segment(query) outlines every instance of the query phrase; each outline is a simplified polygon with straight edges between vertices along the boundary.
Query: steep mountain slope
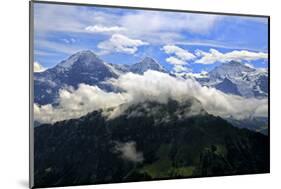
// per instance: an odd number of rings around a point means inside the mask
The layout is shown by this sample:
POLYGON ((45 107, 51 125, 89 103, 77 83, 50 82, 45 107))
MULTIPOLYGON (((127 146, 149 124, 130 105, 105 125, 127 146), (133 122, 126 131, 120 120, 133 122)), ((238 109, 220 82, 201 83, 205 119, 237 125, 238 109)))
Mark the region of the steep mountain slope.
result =
POLYGON ((107 120, 102 111, 95 111, 81 118, 58 122, 53 125, 47 124, 36 127, 34 131, 35 149, 35 187, 102 183, 147 180, 170 178, 193 177, 237 174, 264 173, 269 171, 269 160, 268 137, 264 135, 247 130, 234 127, 224 119, 207 114, 202 108, 194 114, 192 106, 200 107, 200 102, 192 100, 181 103, 170 99, 165 105, 155 102, 146 102, 129 107, 123 114, 111 120, 107 120))
POLYGON ((248 98, 250 97, 263 98, 268 96, 268 71, 264 69, 259 69, 251 68, 242 63, 234 61, 230 61, 232 62, 222 64, 218 66, 209 72, 207 77, 201 78, 202 77, 195 78, 203 85, 204 85, 216 88, 224 92, 242 96, 248 98))
POLYGON ((253 117, 253 118, 238 120, 231 118, 227 119, 232 125, 237 127, 240 128, 246 128, 266 135, 270 134, 268 132, 268 118, 266 117, 253 117))
POLYGON ((153 59, 149 57, 145 57, 141 62, 137 63, 134 64, 130 66, 129 70, 134 73, 141 74, 142 74, 146 71, 149 70, 153 70, 162 72, 166 72, 164 68, 158 63, 153 59))
POLYGON ((60 89, 66 86, 71 86, 77 88, 78 84, 83 83, 93 85, 97 85, 102 88, 106 89, 108 86, 100 83, 108 78, 114 78, 118 76, 107 67, 105 63, 100 59, 91 51, 81 51, 71 56, 57 65, 53 68, 49 69, 44 72, 38 73, 34 73, 34 99, 35 103, 42 104, 54 103, 58 96, 59 90, 60 89))
POLYGON ((123 74, 128 73, 130 70, 130 66, 126 64, 120 64, 106 63, 107 67, 113 72, 117 75, 119 76, 123 74))
POLYGON ((249 67, 239 62, 235 61, 231 61, 228 63, 224 63, 219 66, 215 68, 211 71, 209 72, 210 78, 211 81, 215 81, 219 79, 223 79, 227 76, 231 78, 239 78, 243 76, 244 76, 245 73, 250 73, 255 71, 255 69, 249 67))
POLYGON ((145 57, 145 58, 140 61, 140 62, 132 64, 108 64, 109 67, 116 73, 120 75, 126 73, 130 72, 138 74, 142 74, 146 71, 151 70, 153 70, 161 72, 167 72, 162 66, 153 59, 149 57, 145 57))
POLYGON ((226 78, 223 79, 223 81, 215 85, 215 88, 225 93, 229 94, 242 95, 239 92, 237 85, 232 82, 231 80, 226 77, 226 78))

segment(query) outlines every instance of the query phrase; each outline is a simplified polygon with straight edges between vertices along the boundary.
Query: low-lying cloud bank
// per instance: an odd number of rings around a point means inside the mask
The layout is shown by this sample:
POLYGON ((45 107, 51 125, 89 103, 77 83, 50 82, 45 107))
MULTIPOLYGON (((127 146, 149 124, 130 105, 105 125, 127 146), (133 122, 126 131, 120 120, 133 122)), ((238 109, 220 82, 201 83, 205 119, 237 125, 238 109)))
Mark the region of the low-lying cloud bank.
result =
POLYGON ((176 78, 164 73, 149 70, 142 75, 130 73, 125 74, 116 79, 111 79, 106 82, 125 91, 117 93, 103 91, 98 87, 84 84, 80 84, 77 90, 69 89, 63 89, 60 91, 59 102, 59 106, 46 105, 40 106, 36 104, 34 106, 34 116, 35 120, 44 123, 52 123, 58 121, 74 118, 78 118, 86 114, 95 110, 102 109, 115 108, 114 111, 104 114, 111 118, 113 118, 121 114, 132 104, 140 103, 148 100, 155 101, 162 103, 166 103, 170 98, 180 102, 194 98, 198 99, 201 103, 203 107, 208 113, 226 118, 232 116, 233 118, 240 119, 247 118, 253 116, 267 116, 268 110, 268 100, 266 99, 245 98, 238 96, 226 94, 213 88, 202 86, 197 82, 191 79, 176 78))
POLYGON ((122 93, 118 93, 106 92, 102 90, 96 86, 92 86, 84 84, 80 84, 77 90, 70 89, 62 89, 59 94, 59 106, 54 106, 50 104, 41 106, 34 104, 34 119, 42 123, 52 123, 58 121, 65 120, 73 118, 78 118, 86 114, 95 110, 102 109, 106 109, 111 107, 115 107, 121 104, 126 102, 129 98, 128 94, 122 93))

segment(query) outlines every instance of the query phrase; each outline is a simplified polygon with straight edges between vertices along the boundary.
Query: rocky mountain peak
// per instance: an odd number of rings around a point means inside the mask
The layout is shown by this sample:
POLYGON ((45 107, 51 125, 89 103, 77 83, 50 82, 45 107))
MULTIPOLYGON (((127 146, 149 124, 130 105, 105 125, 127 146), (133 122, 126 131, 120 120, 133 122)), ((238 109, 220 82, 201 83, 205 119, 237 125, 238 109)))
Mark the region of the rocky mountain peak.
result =
POLYGON ((152 58, 150 57, 145 57, 143 60, 138 63, 132 65, 130 70, 135 73, 142 74, 146 71, 149 70, 153 70, 158 71, 165 72, 165 69, 158 63, 152 58))
POLYGON ((72 67, 72 66, 77 64, 84 65, 88 66, 92 64, 100 64, 104 62, 95 55, 92 51, 88 50, 84 50, 86 51, 80 51, 70 56, 70 57, 58 64, 58 67, 68 69, 72 67))

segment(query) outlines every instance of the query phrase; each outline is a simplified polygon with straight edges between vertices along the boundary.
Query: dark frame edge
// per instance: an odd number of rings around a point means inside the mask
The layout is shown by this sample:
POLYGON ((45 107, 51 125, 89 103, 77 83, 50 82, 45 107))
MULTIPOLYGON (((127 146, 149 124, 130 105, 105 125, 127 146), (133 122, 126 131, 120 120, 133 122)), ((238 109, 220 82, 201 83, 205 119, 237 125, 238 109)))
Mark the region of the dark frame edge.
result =
POLYGON ((268 21, 268 137, 269 143, 268 142, 269 147, 268 145, 269 161, 269 174, 271 171, 271 148, 270 150, 271 145, 270 144, 271 144, 271 140, 270 136, 271 136, 270 132, 271 126, 270 117, 271 119, 270 112, 270 97, 271 99, 270 94, 271 89, 270 86, 271 86, 270 83, 271 79, 270 78, 270 63, 271 65, 270 60, 270 16, 267 17, 268 21))
POLYGON ((94 7, 113 8, 119 8, 139 10, 156 11, 176 12, 190 13, 201 14, 205 14, 231 16, 238 16, 253 17, 268 18, 271 16, 267 15, 249 14, 235 13, 217 12, 199 11, 180 9, 172 9, 149 7, 136 7, 132 6, 116 5, 106 5, 102 4, 86 3, 80 3, 66 2, 52 1, 46 0, 48 1, 40 0, 31 0, 33 3, 48 4, 66 5, 79 6, 89 6, 94 7))
POLYGON ((33 111, 33 63, 34 59, 33 54, 33 45, 34 37, 33 39, 34 29, 34 4, 33 0, 29 1, 29 188, 34 188, 34 140, 33 111))

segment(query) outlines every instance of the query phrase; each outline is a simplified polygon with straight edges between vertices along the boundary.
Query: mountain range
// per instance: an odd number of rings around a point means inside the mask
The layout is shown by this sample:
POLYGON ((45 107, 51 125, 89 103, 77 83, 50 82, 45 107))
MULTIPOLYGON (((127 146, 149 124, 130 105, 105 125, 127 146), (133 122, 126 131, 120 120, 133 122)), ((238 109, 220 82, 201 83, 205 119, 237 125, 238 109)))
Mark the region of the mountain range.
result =
MULTIPOLYGON (((59 90, 70 86, 76 89, 80 83, 95 85, 106 91, 114 91, 118 90, 113 86, 105 82, 108 79, 113 78, 117 78, 121 75, 130 72, 137 74, 142 74, 148 70, 153 70, 170 74, 172 76, 177 77, 192 78, 204 86, 215 88, 225 93, 241 96, 247 98, 268 98, 268 69, 257 69, 236 61, 231 61, 228 63, 224 63, 205 73, 197 74, 188 73, 179 76, 169 72, 162 65, 158 63, 152 58, 146 57, 140 62, 128 65, 129 64, 114 64, 105 62, 91 51, 82 51, 74 54, 67 59, 59 63, 54 67, 39 73, 34 73, 34 102, 40 105, 51 104, 56 104, 59 96, 59 90)), ((233 122, 235 126, 247 128, 257 131, 263 131, 263 133, 267 133, 267 118, 250 118, 242 120, 234 120, 230 118, 229 121, 233 122)))
POLYGON ((128 72, 132 72, 138 74, 142 74, 148 70, 153 70, 157 71, 166 72, 164 68, 158 63, 154 59, 147 57, 140 62, 130 65, 122 65, 106 63, 98 57, 91 51, 81 51, 71 56, 67 59, 61 62, 54 67, 47 70, 43 72, 34 73, 34 102, 41 105, 48 104, 55 104, 59 94, 59 89, 69 86, 77 88, 80 83, 83 83, 91 85, 96 85, 105 90, 109 91, 114 90, 112 87, 102 82, 110 78, 116 78, 120 75, 128 72))
MULTIPOLYGON (((138 74, 142 74, 148 70, 152 70, 169 73, 162 65, 156 62, 153 58, 145 57, 142 61, 130 65, 106 63, 91 51, 81 51, 71 56, 67 59, 61 62, 54 67, 39 73, 34 73, 34 102, 41 105, 46 104, 55 104, 58 97, 59 88, 70 86, 77 88, 78 84, 83 83, 91 85, 96 85, 105 90, 109 91, 114 90, 112 87, 104 83, 104 81, 110 78, 116 78, 122 74, 130 72, 138 74)), ((248 98, 266 98, 268 95, 268 69, 260 69, 252 68, 242 63, 235 61, 230 61, 232 62, 222 64, 209 72, 204 74, 192 74, 188 73, 182 77, 192 77, 202 84, 209 87, 213 87, 226 93, 242 96, 248 98)))

